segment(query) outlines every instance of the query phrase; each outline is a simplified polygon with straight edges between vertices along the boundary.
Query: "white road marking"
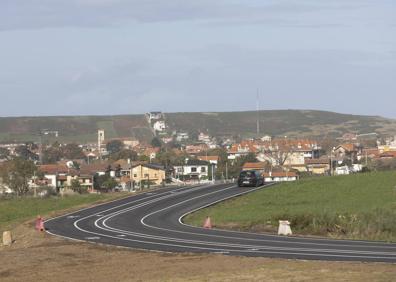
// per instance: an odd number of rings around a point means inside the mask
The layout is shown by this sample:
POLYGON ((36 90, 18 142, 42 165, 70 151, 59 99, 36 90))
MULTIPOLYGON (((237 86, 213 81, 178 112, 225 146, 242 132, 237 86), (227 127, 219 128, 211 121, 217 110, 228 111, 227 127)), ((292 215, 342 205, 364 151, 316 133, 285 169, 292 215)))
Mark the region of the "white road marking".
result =
MULTIPOLYGON (((121 232, 141 238, 147 238, 156 239, 164 241, 174 241, 180 243, 191 243, 201 245, 212 245, 226 247, 239 248, 254 247, 249 245, 231 244, 214 242, 185 240, 171 237, 167 237, 153 236, 146 234, 131 232, 113 228, 110 227, 105 224, 105 221, 115 216, 123 213, 131 209, 127 209, 116 212, 110 215, 104 220, 102 224, 108 228, 101 227, 96 223, 100 220, 95 221, 95 226, 103 230, 115 232, 121 232)), ((357 254, 359 253, 369 255, 388 255, 392 256, 394 254, 390 253, 363 251, 345 251, 334 249, 332 250, 326 249, 298 248, 291 248, 296 251, 306 252, 310 251, 317 252, 322 252, 335 253, 337 252, 357 254)), ((282 252, 291 250, 290 248, 276 247, 269 247, 257 246, 264 250, 277 250, 282 252)), ((231 189, 230 187, 225 189, 216 191, 203 195, 196 197, 198 198, 209 195, 213 193, 231 189)), ((155 227, 153 228, 164 230, 170 230, 168 229, 155 227)), ((151 226, 143 223, 144 218, 140 221, 146 226, 151 227, 151 226)), ((167 208, 154 212, 152 214, 165 210, 167 208)), ((337 256, 335 255, 327 255, 321 254, 324 256, 337 256)), ((305 253, 304 253, 300 253, 300 255, 309 255, 305 253)), ((187 201, 185 201, 178 203, 180 204, 187 201)), ((192 246, 186 246, 186 248, 191 247, 192 246)), ((169 244, 162 244, 165 245, 171 245, 169 244)), ((176 207, 179 204, 175 204, 176 207)), ((187 233, 186 231, 181 233, 187 233)), ((140 204, 143 206, 145 204, 140 204)), ((228 237, 233 239, 233 237, 228 237)), ((149 202, 153 202, 153 200, 149 202)), ((167 207, 169 208, 173 206, 167 207)), ((316 254, 309 254, 314 255, 316 254)))
MULTIPOLYGON (((219 252, 224 252, 229 253, 229 250, 225 249, 213 248, 198 247, 181 245, 159 243, 147 241, 134 240, 130 239, 118 238, 120 240, 125 240, 135 242, 144 243, 152 245, 157 245, 172 246, 179 247, 187 249, 212 250, 219 252)), ((289 254, 308 256, 317 256, 319 255, 331 257, 337 257, 360 258, 366 258, 370 259, 380 258, 390 260, 394 260, 394 257, 385 257, 363 256, 351 255, 325 254, 313 254, 295 253, 288 251, 290 252, 281 252, 286 255, 289 254)), ((112 238, 116 238, 116 237, 109 235, 102 234, 85 230, 79 227, 78 224, 80 221, 96 215, 91 215, 84 218, 78 220, 74 222, 74 226, 81 231, 92 234, 95 234, 103 236, 112 238)), ((100 220, 107 217, 104 221, 108 220, 111 217, 121 214, 127 210, 131 210, 131 208, 127 208, 119 212, 114 212, 111 216, 106 216, 96 221, 95 224, 100 220)), ((276 252, 262 250, 260 253, 267 254, 279 254, 279 250, 276 252)), ((187 243, 187 240, 182 240, 175 238, 161 237, 167 239, 173 239, 180 243, 187 243)), ((144 202, 138 205, 139 207, 147 205, 155 201, 155 199, 147 202, 144 202)), ((237 252, 252 252, 253 248, 248 250, 241 250, 237 252)), ((137 237, 147 237, 147 234, 142 234, 143 236, 134 235, 137 237)), ((97 226, 101 229, 109 231, 114 232, 113 230, 108 230, 104 228, 97 226)), ((161 200, 168 197, 160 197, 156 200, 161 200)), ((122 205, 118 206, 110 209, 109 210, 121 207, 122 205)), ((243 246, 247 246, 245 245, 235 245, 232 247, 243 246)), ((306 248, 305 251, 313 251, 310 249, 306 248)), ((393 253, 386 253, 386 255, 393 255, 393 253)), ((131 233, 133 232, 123 231, 126 233, 131 233)), ((336 252, 339 250, 332 250, 332 252, 336 252)), ((365 252, 368 253, 374 254, 374 252, 365 252)), ((133 207, 132 209, 139 208, 137 207, 133 207)), ((231 247, 230 243, 227 247, 231 247)), ((293 242, 296 243, 303 243, 301 242, 293 242)), ((140 234, 139 232, 134 234, 140 234)))
POLYGON ((102 238, 99 237, 85 237, 86 240, 98 240, 102 238))

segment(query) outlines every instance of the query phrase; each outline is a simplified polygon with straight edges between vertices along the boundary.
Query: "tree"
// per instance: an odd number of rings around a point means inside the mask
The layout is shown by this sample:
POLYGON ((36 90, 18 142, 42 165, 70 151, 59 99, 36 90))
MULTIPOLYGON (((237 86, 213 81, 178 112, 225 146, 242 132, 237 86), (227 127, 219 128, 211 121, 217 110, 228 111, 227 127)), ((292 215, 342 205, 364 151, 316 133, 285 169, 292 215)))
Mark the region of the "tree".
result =
POLYGON ((62 153, 58 147, 51 146, 43 151, 42 154, 42 163, 45 164, 52 164, 58 162, 62 157, 62 153))
POLYGON ((123 159, 125 160, 130 159, 131 161, 135 161, 138 160, 138 156, 136 152, 128 149, 124 149, 116 153, 109 155, 109 159, 115 161, 123 159))
POLYGON ((28 147, 26 145, 22 145, 17 147, 16 147, 15 151, 18 157, 19 157, 25 160, 33 160, 35 161, 39 159, 38 155, 30 151, 28 147))
POLYGON ((190 141, 194 141, 192 142, 198 141, 199 133, 196 131, 191 131, 193 132, 189 132, 189 137, 190 141))
POLYGON ((10 157, 10 153, 8 149, 6 148, 2 148, 1 146, 0 151, 0 159, 8 159, 10 157))
POLYGON ((72 168, 78 171, 80 170, 80 164, 78 162, 74 161, 73 160, 72 167, 72 168))
POLYGON ((138 159, 140 161, 150 161, 150 158, 148 156, 144 155, 140 155, 138 159))
POLYGON ((87 193, 87 188, 82 186, 81 185, 79 180, 77 179, 73 179, 72 181, 71 179, 71 183, 70 187, 74 192, 78 192, 80 194, 87 193))
POLYGON ((103 182, 103 186, 101 186, 107 190, 111 190, 114 189, 117 185, 118 184, 113 178, 109 177, 103 182))
POLYGON ((184 163, 186 157, 189 157, 189 155, 185 153, 181 154, 177 154, 175 151, 171 150, 163 150, 156 154, 156 162, 160 163, 166 167, 170 166, 171 165, 179 165, 184 163))
POLYGON ((117 177, 121 177, 121 171, 122 169, 120 164, 118 164, 115 169, 115 176, 117 177))
POLYGON ((117 186, 117 182, 108 174, 102 175, 97 175, 97 173, 94 177, 94 187, 95 189, 104 190, 110 190, 117 186))
POLYGON ((63 157, 70 160, 73 159, 83 159, 85 158, 85 154, 83 152, 82 148, 78 145, 74 143, 69 143, 71 144, 68 144, 62 148, 62 153, 63 157))
POLYGON ((29 191, 29 187, 28 183, 37 170, 37 168, 33 162, 28 160, 25 160, 21 158, 15 158, 14 160, 10 161, 2 167, 1 175, 4 183, 8 185, 10 189, 14 191, 18 197, 27 194, 29 191))
POLYGON ((232 163, 228 166, 228 176, 231 177, 238 177, 239 174, 243 166, 246 162, 257 162, 257 160, 254 154, 253 153, 249 153, 248 155, 238 158, 232 163))
POLYGON ((110 154, 118 153, 119 152, 123 149, 124 145, 120 140, 115 140, 108 142, 106 145, 106 149, 109 153, 110 154))
POLYGON ((158 137, 154 137, 151 142, 151 145, 154 147, 158 147, 159 149, 162 145, 162 142, 161 141, 158 137))

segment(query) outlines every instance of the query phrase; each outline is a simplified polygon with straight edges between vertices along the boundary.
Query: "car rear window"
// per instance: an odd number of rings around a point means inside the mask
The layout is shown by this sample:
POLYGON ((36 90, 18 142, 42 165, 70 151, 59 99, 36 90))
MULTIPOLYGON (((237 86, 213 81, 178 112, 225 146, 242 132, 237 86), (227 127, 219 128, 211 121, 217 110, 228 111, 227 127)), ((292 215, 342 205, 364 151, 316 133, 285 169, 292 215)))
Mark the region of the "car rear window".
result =
POLYGON ((256 174, 252 171, 244 171, 240 173, 240 177, 254 177, 255 175, 256 174))

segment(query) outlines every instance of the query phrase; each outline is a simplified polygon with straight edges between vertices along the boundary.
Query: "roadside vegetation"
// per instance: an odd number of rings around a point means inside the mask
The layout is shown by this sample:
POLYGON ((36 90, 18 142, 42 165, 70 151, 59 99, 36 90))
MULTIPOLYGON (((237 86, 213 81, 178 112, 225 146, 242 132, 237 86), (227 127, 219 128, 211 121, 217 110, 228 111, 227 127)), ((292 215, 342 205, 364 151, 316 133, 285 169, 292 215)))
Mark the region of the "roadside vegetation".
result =
POLYGON ((39 215, 44 216, 45 218, 53 215, 60 211, 65 211, 74 208, 80 208, 90 204, 103 202, 125 196, 125 193, 109 193, 107 194, 95 194, 73 195, 61 197, 57 196, 53 196, 44 198, 24 197, 0 198, 0 233, 7 228, 12 228, 18 224, 28 220, 33 219, 39 215))
POLYGON ((276 232, 279 220, 289 220, 294 234, 301 235, 314 235, 367 240, 379 240, 396 242, 396 171, 390 172, 377 172, 344 176, 329 177, 305 179, 298 182, 281 184, 224 202, 197 212, 184 219, 186 223, 201 226, 206 216, 211 216, 216 228, 225 228, 237 230, 263 232, 276 232))

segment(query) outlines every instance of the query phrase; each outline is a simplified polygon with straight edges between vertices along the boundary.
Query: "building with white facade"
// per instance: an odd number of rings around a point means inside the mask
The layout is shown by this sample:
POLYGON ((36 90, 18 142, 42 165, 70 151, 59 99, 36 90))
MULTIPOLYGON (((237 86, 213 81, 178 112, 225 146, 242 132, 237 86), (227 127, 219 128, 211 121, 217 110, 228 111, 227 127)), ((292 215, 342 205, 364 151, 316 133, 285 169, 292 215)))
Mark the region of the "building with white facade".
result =
POLYGON ((164 120, 157 120, 159 121, 155 121, 153 125, 153 129, 156 131, 161 132, 165 130, 166 128, 166 124, 164 120))
POLYGON ((185 141, 189 139, 189 134, 186 132, 180 132, 176 134, 176 141, 181 142, 185 141))
POLYGON ((207 180, 209 175, 209 170, 211 166, 208 162, 194 159, 186 159, 186 163, 183 165, 178 166, 174 166, 175 176, 178 180, 179 179, 187 181, 194 181, 207 180))

